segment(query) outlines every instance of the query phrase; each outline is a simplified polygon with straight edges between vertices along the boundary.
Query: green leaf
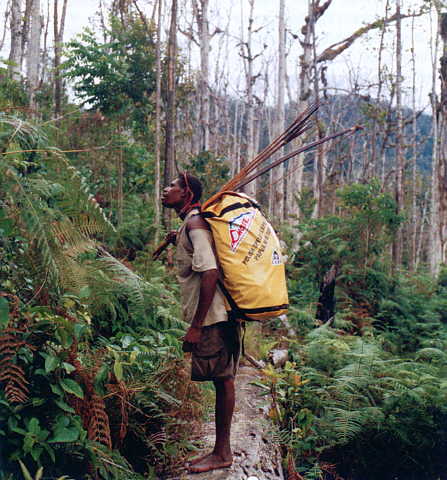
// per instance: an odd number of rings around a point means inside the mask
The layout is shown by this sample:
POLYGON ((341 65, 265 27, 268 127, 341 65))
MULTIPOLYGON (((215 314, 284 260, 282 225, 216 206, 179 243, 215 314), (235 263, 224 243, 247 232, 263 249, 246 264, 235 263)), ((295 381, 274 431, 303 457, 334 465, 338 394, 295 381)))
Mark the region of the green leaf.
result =
POLYGON ((9 304, 8 300, 4 297, 0 297, 0 328, 6 328, 7 325, 9 321, 9 304))
POLYGON ((59 385, 55 384, 50 384, 50 388, 54 394, 61 396, 63 395, 63 391, 60 387, 59 385))
POLYGON ((45 369, 46 373, 49 373, 53 371, 57 368, 59 364, 59 360, 57 357, 50 355, 48 355, 45 360, 45 369))
POLYGON ((100 368, 97 373, 95 379, 95 384, 100 384, 106 380, 108 376, 109 368, 107 364, 105 362, 100 368))
POLYGON ((79 398, 83 399, 84 398, 84 394, 82 389, 80 385, 75 381, 71 379, 67 378, 64 378, 60 380, 60 385, 65 391, 74 395, 79 398))
POLYGON ((39 459, 39 458, 43 451, 43 449, 41 446, 37 446, 31 450, 31 455, 33 459, 37 462, 39 459))
POLYGON ((37 434, 40 430, 39 421, 36 417, 32 417, 28 423, 28 429, 30 433, 37 434))
POLYGON ((114 371, 115 377, 116 375, 117 380, 122 381, 123 379, 123 370, 121 362, 115 361, 113 369, 114 371))
POLYGON ((27 434, 24 439, 23 444, 23 448, 24 452, 29 453, 31 452, 36 442, 36 438, 31 434, 27 434))
POLYGON ((46 451, 50 457, 54 464, 55 460, 56 462, 54 450, 46 443, 44 443, 43 446, 46 451))
POLYGON ((33 407, 37 407, 43 405, 46 401, 46 399, 38 397, 34 397, 33 399, 32 397, 32 402, 31 402, 33 407))
POLYGON ((77 441, 79 437, 79 432, 78 428, 74 427, 67 428, 59 428, 55 430, 53 437, 48 440, 48 443, 68 443, 77 441))
POLYGON ((18 460, 19 463, 22 471, 23 476, 25 480, 33 480, 32 476, 31 475, 28 470, 24 464, 21 460, 18 460))
POLYGON ((35 480, 41 480, 43 475, 43 467, 40 467, 36 473, 35 478, 35 480))
POLYGON ((68 413, 75 413, 75 410, 70 406, 68 404, 61 400, 55 399, 54 401, 59 408, 68 413))
POLYGON ((81 337, 87 327, 85 324, 81 323, 76 323, 74 326, 74 334, 77 340, 80 340, 81 337))
POLYGON ((63 361, 62 366, 68 374, 69 373, 70 373, 77 369, 76 368, 76 367, 69 363, 63 361))

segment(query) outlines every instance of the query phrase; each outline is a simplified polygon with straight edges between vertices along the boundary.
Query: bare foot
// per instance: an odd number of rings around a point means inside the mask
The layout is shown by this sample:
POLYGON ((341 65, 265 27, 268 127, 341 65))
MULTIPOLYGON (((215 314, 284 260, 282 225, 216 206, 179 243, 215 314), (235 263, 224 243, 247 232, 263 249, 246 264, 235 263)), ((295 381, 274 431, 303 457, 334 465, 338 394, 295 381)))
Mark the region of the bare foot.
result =
POLYGON ((205 459, 209 456, 213 454, 213 452, 209 452, 209 453, 195 457, 192 458, 187 461, 187 463, 189 466, 194 465, 200 462, 205 459))
POLYGON ((201 473, 210 471, 216 469, 224 468, 228 467, 232 465, 232 456, 224 458, 218 455, 212 453, 208 455, 201 461, 192 465, 191 465, 189 469, 190 473, 201 473))

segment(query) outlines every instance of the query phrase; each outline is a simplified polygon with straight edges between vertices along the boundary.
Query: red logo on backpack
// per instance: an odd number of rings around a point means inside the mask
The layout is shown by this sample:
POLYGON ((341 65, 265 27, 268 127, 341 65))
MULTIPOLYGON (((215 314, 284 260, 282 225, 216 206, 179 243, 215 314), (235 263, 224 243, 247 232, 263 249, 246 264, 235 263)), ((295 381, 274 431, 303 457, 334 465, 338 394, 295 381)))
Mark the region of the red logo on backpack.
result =
POLYGON ((245 212, 232 219, 229 223, 230 243, 230 247, 233 252, 235 252, 248 231, 256 212, 245 212))

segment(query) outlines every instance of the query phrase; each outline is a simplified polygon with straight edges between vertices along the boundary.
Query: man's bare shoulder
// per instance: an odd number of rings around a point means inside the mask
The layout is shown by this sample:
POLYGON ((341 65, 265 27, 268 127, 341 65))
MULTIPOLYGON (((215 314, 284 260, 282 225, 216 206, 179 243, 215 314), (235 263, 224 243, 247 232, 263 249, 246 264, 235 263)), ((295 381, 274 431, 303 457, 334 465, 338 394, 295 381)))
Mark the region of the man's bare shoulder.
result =
POLYGON ((186 227, 188 231, 195 229, 201 229, 208 230, 210 229, 208 223, 199 215, 194 215, 189 218, 187 222, 186 227))

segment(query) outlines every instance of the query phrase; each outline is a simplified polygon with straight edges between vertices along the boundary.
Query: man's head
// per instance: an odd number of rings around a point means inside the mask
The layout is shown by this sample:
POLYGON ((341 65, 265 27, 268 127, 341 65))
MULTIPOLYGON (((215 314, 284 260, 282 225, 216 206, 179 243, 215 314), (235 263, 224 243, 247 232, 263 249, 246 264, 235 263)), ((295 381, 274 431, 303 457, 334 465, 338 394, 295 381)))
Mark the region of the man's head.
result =
POLYGON ((194 176, 184 171, 163 190, 162 201, 163 206, 169 208, 173 208, 179 213, 190 205, 196 203, 200 200, 202 193, 202 186, 200 181, 194 176))

